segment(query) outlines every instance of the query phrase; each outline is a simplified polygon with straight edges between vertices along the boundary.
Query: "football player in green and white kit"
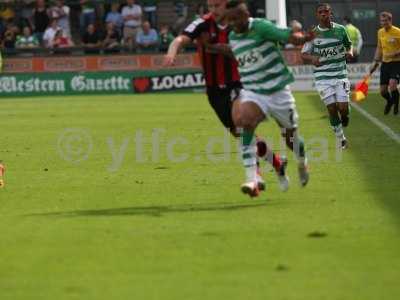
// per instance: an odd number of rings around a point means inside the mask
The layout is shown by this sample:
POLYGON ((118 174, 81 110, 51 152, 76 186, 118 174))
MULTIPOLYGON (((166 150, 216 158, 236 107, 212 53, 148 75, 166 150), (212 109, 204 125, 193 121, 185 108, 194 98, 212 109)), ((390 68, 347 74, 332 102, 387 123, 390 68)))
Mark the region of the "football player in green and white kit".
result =
POLYGON ((294 151, 299 163, 298 167, 301 186, 307 185, 309 177, 303 140, 299 136, 297 130, 297 123, 298 115, 296 109, 295 100, 288 85, 295 80, 288 68, 279 50, 279 43, 286 43, 301 44, 308 40, 312 39, 312 35, 307 33, 306 37, 293 34, 291 29, 280 29, 268 20, 251 18, 246 3, 241 0, 228 1, 227 8, 227 15, 229 23, 233 29, 229 36, 229 42, 233 53, 238 62, 241 79, 244 89, 237 91, 236 98, 240 100, 234 102, 232 114, 235 124, 242 129, 241 138, 242 157, 246 173, 246 182, 241 186, 242 192, 252 197, 258 196, 259 192, 257 188, 256 175, 256 152, 254 132, 258 124, 269 117, 274 118, 280 127, 285 138, 287 146, 294 151))
POLYGON ((339 145, 344 150, 347 146, 347 141, 342 127, 347 127, 349 122, 349 103, 350 83, 347 75, 346 58, 352 57, 352 45, 344 26, 332 22, 332 10, 329 4, 322 3, 317 6, 316 13, 319 24, 314 30, 315 35, 315 39, 305 44, 302 50, 302 56, 305 61, 311 62, 314 66, 314 75, 316 88, 328 111, 331 125, 337 138, 339 145))

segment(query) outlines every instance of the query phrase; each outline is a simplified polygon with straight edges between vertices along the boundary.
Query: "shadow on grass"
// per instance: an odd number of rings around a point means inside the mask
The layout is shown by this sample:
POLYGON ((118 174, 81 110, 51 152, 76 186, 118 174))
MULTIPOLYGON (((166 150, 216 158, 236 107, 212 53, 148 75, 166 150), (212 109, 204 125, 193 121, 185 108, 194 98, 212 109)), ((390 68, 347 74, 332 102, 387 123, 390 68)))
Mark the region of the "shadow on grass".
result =
POLYGON ((26 217, 100 217, 127 216, 143 215, 148 216, 160 217, 165 214, 174 213, 193 213, 200 212, 223 211, 235 211, 245 209, 256 208, 268 205, 272 203, 263 201, 263 203, 257 202, 242 204, 244 203, 221 203, 199 204, 189 204, 157 206, 141 206, 120 208, 116 208, 92 210, 78 210, 72 211, 30 214, 24 215, 26 217))
MULTIPOLYGON (((391 213, 400 227, 400 200, 399 196, 400 190, 399 180, 400 170, 400 146, 390 138, 380 129, 359 113, 353 109, 350 116, 350 122, 349 127, 344 130, 350 146, 343 155, 351 155, 354 159, 366 185, 367 192, 374 194, 376 201, 391 213)), ((373 116, 377 111, 381 111, 382 102, 374 101, 378 95, 372 93, 369 100, 369 111, 371 104, 375 103, 380 108, 370 112, 373 116)), ((327 114, 326 109, 321 102, 317 94, 312 102, 316 109, 327 114)), ((390 119, 385 123, 390 126, 390 119)), ((327 120, 326 126, 330 126, 327 120)))

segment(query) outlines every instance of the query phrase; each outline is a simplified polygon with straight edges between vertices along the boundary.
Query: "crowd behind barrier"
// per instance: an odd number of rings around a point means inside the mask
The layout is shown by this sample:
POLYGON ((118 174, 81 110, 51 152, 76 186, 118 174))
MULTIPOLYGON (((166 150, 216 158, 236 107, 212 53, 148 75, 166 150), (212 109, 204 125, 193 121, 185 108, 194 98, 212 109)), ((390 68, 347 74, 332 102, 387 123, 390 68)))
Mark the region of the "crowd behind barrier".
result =
MULTIPOLYGON (((2 53, 6 55, 34 54, 46 48, 48 53, 65 53, 75 52, 74 49, 80 48, 87 54, 130 52, 165 52, 173 38, 197 15, 188 16, 189 6, 185 1, 176 0, 171 8, 174 18, 167 23, 160 23, 157 19, 157 1, 149 0, 143 0, 139 2, 132 0, 111 1, 107 0, 77 0, 73 1, 55 0, 50 1, 40 0, 22 0, 18 1, 0 1, 0 37, 2 53)), ((198 5, 199 15, 205 12, 204 5, 198 5)))

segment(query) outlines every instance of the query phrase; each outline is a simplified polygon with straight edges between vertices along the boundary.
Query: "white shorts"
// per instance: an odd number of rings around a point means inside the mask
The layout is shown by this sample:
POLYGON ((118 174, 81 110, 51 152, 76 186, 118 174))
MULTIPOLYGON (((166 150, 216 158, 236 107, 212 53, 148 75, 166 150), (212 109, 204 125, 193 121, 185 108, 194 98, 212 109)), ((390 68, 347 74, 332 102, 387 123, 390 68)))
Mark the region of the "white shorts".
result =
POLYGON ((269 95, 258 94, 248 90, 242 89, 239 95, 239 100, 242 102, 252 102, 256 104, 263 112, 265 114, 266 118, 270 117, 274 118, 281 127, 289 129, 297 128, 298 124, 298 115, 296 107, 294 98, 288 85, 285 88, 279 91, 269 95))
POLYGON ((327 106, 333 103, 344 102, 349 102, 350 87, 350 83, 348 79, 341 79, 330 83, 324 82, 320 83, 316 82, 316 88, 323 102, 327 106))

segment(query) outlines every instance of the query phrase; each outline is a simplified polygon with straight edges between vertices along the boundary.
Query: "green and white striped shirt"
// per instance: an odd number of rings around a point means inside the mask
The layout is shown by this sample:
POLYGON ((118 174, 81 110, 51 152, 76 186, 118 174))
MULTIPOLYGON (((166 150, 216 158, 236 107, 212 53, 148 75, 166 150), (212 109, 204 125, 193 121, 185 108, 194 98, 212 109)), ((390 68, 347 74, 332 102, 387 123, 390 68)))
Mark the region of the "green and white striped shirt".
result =
POLYGON ((291 35, 291 29, 281 29, 269 21, 264 19, 250 18, 248 31, 244 33, 236 33, 232 30, 229 36, 229 42, 234 55, 238 62, 241 81, 245 89, 256 93, 268 95, 281 90, 287 85, 294 81, 293 75, 288 68, 283 58, 279 49, 279 42, 286 43, 291 35))
POLYGON ((318 25, 315 29, 316 36, 315 39, 307 43, 303 46, 302 53, 308 53, 319 57, 321 64, 320 66, 314 68, 314 76, 316 83, 329 83, 341 79, 347 78, 347 73, 345 53, 351 46, 351 42, 344 26, 332 22, 332 28, 322 28, 318 25))

